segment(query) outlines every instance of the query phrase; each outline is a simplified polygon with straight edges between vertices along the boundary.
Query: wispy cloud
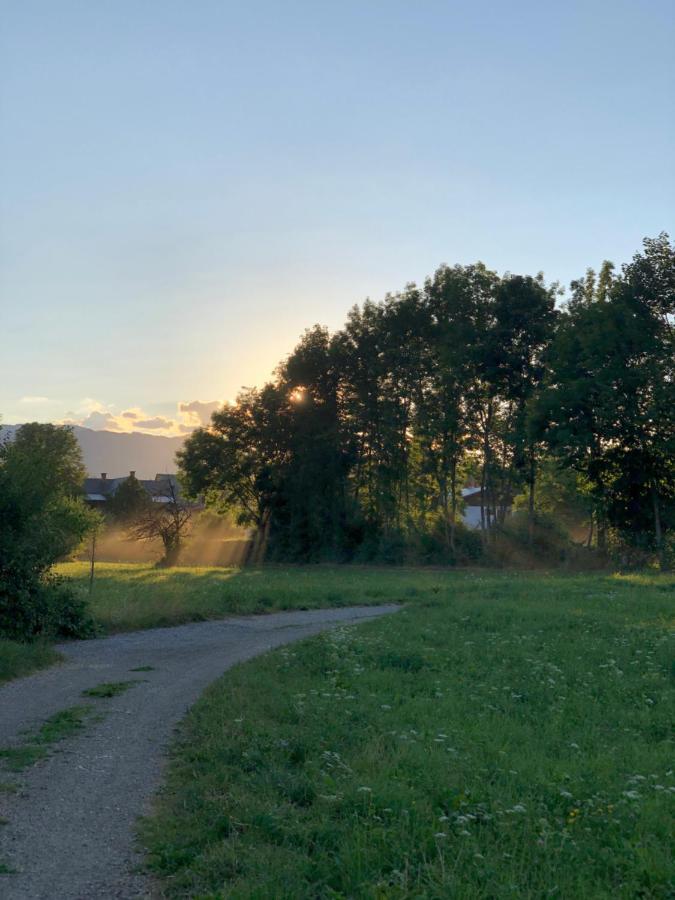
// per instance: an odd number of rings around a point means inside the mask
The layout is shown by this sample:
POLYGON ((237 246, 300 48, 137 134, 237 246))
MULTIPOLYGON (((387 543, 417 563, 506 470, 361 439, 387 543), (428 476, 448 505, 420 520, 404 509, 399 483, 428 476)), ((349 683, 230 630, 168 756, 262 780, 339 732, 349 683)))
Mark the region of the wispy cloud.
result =
POLYGON ((20 403, 25 404, 38 404, 45 403, 49 402, 49 398, 44 396, 27 395, 20 398, 20 403))

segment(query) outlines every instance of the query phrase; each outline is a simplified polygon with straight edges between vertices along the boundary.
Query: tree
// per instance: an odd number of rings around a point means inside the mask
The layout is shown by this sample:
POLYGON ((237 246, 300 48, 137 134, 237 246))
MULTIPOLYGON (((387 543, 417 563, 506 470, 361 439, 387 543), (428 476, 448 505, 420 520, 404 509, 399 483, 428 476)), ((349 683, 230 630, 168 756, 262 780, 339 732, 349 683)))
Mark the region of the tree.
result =
POLYGON ((279 424, 283 421, 287 452, 277 474, 277 489, 274 510, 274 531, 271 535, 274 552, 286 558, 301 561, 315 561, 324 557, 341 557, 347 510, 347 478, 350 467, 350 458, 344 447, 345 436, 342 432, 339 410, 339 358, 337 350, 326 330, 317 326, 306 331, 300 342, 278 371, 280 399, 287 398, 279 424))
POLYGON ((480 483, 482 540, 486 547, 503 523, 513 495, 526 494, 531 545, 536 509, 555 504, 586 511, 590 501, 598 547, 604 551, 608 530, 636 542, 650 542, 665 564, 668 536, 673 527, 675 381, 673 252, 666 235, 660 235, 617 274, 609 261, 573 283, 571 300, 562 314, 554 308, 558 286, 545 284, 542 276, 498 275, 481 264, 439 268, 421 290, 413 284, 377 303, 369 300, 349 312, 345 326, 332 336, 320 326, 308 330, 268 385, 243 392, 187 440, 179 458, 185 486, 256 529, 255 551, 291 560, 404 558, 406 548, 424 546, 436 559, 454 560, 462 483, 469 472, 480 483), (537 484, 541 472, 545 496, 537 503, 537 484), (578 505, 569 498, 574 490, 580 494, 578 505))
POLYGON ((615 473, 610 494, 610 516, 623 533, 638 537, 649 534, 663 570, 669 567, 666 537, 675 527, 675 247, 671 244, 667 234, 663 233, 654 239, 645 239, 643 253, 636 254, 631 262, 623 267, 621 279, 614 286, 613 304, 621 313, 626 324, 617 355, 620 361, 616 387, 619 400, 615 439, 610 450, 610 458, 615 473))
POLYGON ((556 284, 546 288, 542 275, 536 278, 511 275, 502 278, 496 290, 495 303, 495 325, 492 340, 493 383, 497 386, 501 405, 502 475, 500 494, 504 502, 511 498, 520 483, 526 485, 528 493, 529 540, 532 541, 535 506, 535 488, 539 447, 534 432, 529 426, 530 410, 546 372, 545 357, 554 333, 556 284))
POLYGON ((242 392, 235 403, 227 403, 212 415, 211 426, 198 429, 189 436, 177 457, 184 487, 189 496, 204 495, 209 503, 234 515, 238 524, 252 526, 256 529, 258 540, 262 540, 266 534, 272 510, 278 500, 284 467, 289 458, 288 440, 284 433, 290 400, 285 391, 269 383, 260 390, 250 389, 242 392))
POLYGON ((665 234, 656 239, 644 241, 645 253, 636 255, 617 278, 610 278, 611 264, 603 264, 604 275, 596 284, 591 271, 584 279, 573 283, 573 298, 561 320, 552 350, 547 384, 538 402, 538 415, 548 447, 562 462, 585 476, 593 493, 598 549, 605 551, 607 526, 613 526, 630 542, 651 543, 665 569, 667 562, 665 533, 675 526, 675 348, 672 317, 675 311, 675 252, 665 234))
POLYGON ((148 493, 134 474, 132 474, 122 482, 112 496, 107 500, 106 509, 115 521, 123 525, 128 525, 144 515, 152 501, 148 493))
POLYGON ((82 482, 85 474, 80 449, 71 429, 47 424, 30 423, 21 427, 13 440, 0 445, 0 600, 0 631, 15 637, 29 638, 39 634, 54 633, 73 635, 86 633, 92 628, 84 606, 51 572, 54 563, 72 551, 96 523, 99 515, 86 507, 81 498, 82 482))
POLYGON ((475 377, 472 365, 471 347, 472 319, 474 315, 471 292, 471 272, 458 266, 451 269, 444 265, 425 286, 426 305, 428 312, 428 335, 424 377, 417 407, 417 428, 422 441, 423 470, 431 472, 437 485, 447 549, 455 551, 456 522, 459 504, 458 475, 472 430, 472 408, 470 400, 475 377))
POLYGON ((131 521, 130 534, 137 539, 149 541, 161 540, 165 553, 157 565, 162 567, 174 566, 178 561, 183 543, 187 533, 192 514, 192 507, 181 498, 175 480, 170 477, 157 482, 158 486, 154 497, 136 512, 135 518, 131 521))

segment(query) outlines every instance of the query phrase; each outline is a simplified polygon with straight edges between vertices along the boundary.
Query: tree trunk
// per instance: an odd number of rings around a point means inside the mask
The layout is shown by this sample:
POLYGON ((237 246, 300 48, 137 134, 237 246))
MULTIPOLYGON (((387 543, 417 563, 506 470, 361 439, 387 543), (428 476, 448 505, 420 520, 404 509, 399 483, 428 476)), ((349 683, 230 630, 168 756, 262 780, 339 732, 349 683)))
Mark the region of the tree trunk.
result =
POLYGON ((607 550, 607 542, 606 525, 603 513, 599 510, 596 515, 597 523, 596 527, 597 539, 597 550, 604 556, 607 550))
POLYGON ((90 560, 89 590, 90 595, 93 589, 94 575, 95 564, 96 542, 96 529, 92 533, 91 555, 90 560))
POLYGON ((655 540, 659 565, 661 571, 668 571, 668 566, 663 539, 661 521, 658 493, 656 486, 652 485, 651 491, 654 521, 655 540))
POLYGON ((455 544, 456 517, 457 503, 456 472, 456 459, 454 456, 451 466, 451 511, 450 534, 450 541, 451 549, 454 553, 456 549, 455 544))
POLYGON ((483 456, 481 472, 481 528, 483 543, 487 543, 487 535, 490 525, 490 515, 488 491, 488 472, 490 452, 489 437, 490 407, 488 406, 483 432, 483 456))
POLYGON ((484 544, 486 537, 486 521, 485 508, 486 486, 486 472, 485 461, 483 461, 481 473, 481 488, 480 499, 481 521, 481 534, 484 544))
POLYGON ((528 510, 528 544, 532 548, 534 537, 535 503, 535 490, 536 468, 534 453, 532 453, 530 460, 529 485, 528 510))
POLYGON ((444 539, 446 551, 451 548, 451 539, 449 525, 448 494, 447 489, 447 484, 444 476, 439 477, 439 485, 444 527, 444 539))

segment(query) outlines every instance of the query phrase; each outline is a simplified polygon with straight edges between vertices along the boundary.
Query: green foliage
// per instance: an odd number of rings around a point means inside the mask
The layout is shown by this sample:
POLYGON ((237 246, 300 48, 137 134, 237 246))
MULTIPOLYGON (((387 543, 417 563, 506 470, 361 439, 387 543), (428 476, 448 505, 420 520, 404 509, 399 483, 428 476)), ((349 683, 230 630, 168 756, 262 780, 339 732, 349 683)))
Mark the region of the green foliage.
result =
POLYGON ((434 545, 439 520, 444 552, 431 554, 440 562, 456 562, 464 555, 457 545, 463 481, 470 471, 481 486, 481 540, 485 553, 494 541, 515 495, 523 495, 529 523, 523 539, 532 548, 536 512, 544 502, 560 507, 564 492, 566 523, 574 527, 592 518, 597 546, 604 554, 610 528, 627 541, 650 546, 665 566, 668 535, 674 525, 675 389, 673 322, 675 251, 662 234, 616 276, 611 262, 572 284, 572 297, 563 315, 554 309, 558 285, 545 286, 542 276, 498 275, 482 265, 442 267, 420 288, 410 284, 400 293, 351 309, 344 327, 333 336, 318 326, 308 331, 269 385, 248 391, 213 415, 210 428, 198 430, 187 440, 179 461, 187 487, 256 529, 253 558, 302 562, 359 560, 410 561, 426 542, 434 545), (536 497, 541 476, 545 481, 541 498, 536 497))
POLYGON ((106 511, 115 521, 123 526, 131 524, 147 511, 152 502, 150 497, 135 475, 129 475, 119 486, 106 502, 106 511))
POLYGON ((442 267, 420 289, 413 285, 381 302, 352 308, 344 328, 332 336, 318 326, 306 332, 298 347, 278 369, 276 380, 259 391, 248 391, 213 416, 211 427, 198 431, 187 440, 180 462, 188 487, 239 515, 240 522, 256 527, 254 558, 304 562, 328 560, 456 562, 467 556, 458 545, 462 484, 470 471, 481 487, 481 544, 488 557, 514 497, 527 512, 527 530, 510 529, 533 550, 536 513, 552 513, 577 533, 585 526, 603 555, 611 540, 653 552, 665 569, 675 518, 675 379, 674 314, 675 252, 666 235, 659 235, 617 275, 611 262, 572 283, 572 297, 563 315, 554 310, 558 285, 546 286, 540 276, 498 275, 482 265, 442 267), (441 536, 443 553, 434 546, 441 536))
POLYGON ((541 374, 540 357, 553 325, 553 291, 538 280, 511 276, 501 279, 481 265, 439 270, 422 291, 413 286, 379 304, 368 302, 350 312, 345 328, 332 337, 319 326, 307 332, 293 354, 279 369, 277 381, 258 391, 248 391, 213 415, 211 427, 192 434, 179 457, 186 487, 238 512, 240 523, 254 525, 267 559, 298 561, 344 560, 404 562, 412 560, 419 533, 431 529, 441 516, 445 561, 452 562, 462 555, 456 546, 461 482, 467 452, 478 445, 485 451, 482 475, 491 491, 487 522, 495 522, 513 482, 518 481, 527 451, 524 407, 541 374))
POLYGON ((85 636, 91 633, 92 627, 83 602, 73 595, 62 581, 51 576, 51 569, 56 561, 71 552, 98 521, 98 515, 86 507, 79 496, 84 475, 80 450, 72 431, 68 428, 34 423, 22 426, 13 440, 0 446, 0 628, 0 634, 19 639, 32 638, 39 635, 85 636))
POLYGON ((673 324, 675 313, 675 251, 665 234, 654 240, 645 240, 644 254, 637 254, 618 279, 610 277, 607 264, 596 288, 593 272, 574 284, 575 294, 558 327, 550 356, 550 368, 546 386, 538 401, 538 423, 546 443, 564 466, 576 470, 585 480, 591 495, 601 549, 606 549, 608 527, 615 529, 627 544, 655 550, 665 568, 667 537, 675 525, 675 340, 673 324))
POLYGON ((356 628, 342 628, 238 666, 210 688, 188 716, 174 748, 166 788, 141 834, 166 897, 342 897, 581 898, 662 898, 672 890, 672 708, 675 687, 670 674, 667 617, 672 613, 675 582, 672 577, 532 576, 421 573, 420 590, 404 611, 356 628))

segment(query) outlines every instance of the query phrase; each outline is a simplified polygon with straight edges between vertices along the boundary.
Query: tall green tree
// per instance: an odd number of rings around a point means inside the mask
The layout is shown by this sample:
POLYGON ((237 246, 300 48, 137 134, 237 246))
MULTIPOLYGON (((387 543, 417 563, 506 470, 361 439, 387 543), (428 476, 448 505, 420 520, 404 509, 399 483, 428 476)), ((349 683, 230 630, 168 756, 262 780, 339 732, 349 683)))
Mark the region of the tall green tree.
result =
MULTIPOLYGON (((675 346, 673 342, 673 320, 675 297, 675 253, 666 235, 644 242, 644 252, 635 256, 618 277, 596 281, 589 276, 573 284, 573 298, 559 325, 551 357, 550 374, 537 406, 549 448, 565 463, 586 476, 593 492, 599 549, 605 551, 607 527, 612 526, 633 541, 649 541, 656 550, 664 568, 667 562, 665 533, 672 529, 675 446, 675 346)), ((603 265, 603 272, 611 273, 609 264, 603 265)))
POLYGON ((526 493, 532 543, 538 472, 544 472, 544 489, 552 496, 578 489, 582 500, 564 504, 584 518, 590 500, 598 547, 604 551, 609 528, 623 539, 650 545, 665 565, 672 517, 673 411, 673 253, 667 236, 661 234, 617 274, 610 262, 572 283, 570 300, 562 314, 556 311, 557 285, 546 285, 542 276, 498 275, 482 265, 442 267, 419 289, 413 284, 377 303, 369 300, 351 310, 344 327, 332 335, 318 326, 307 331, 268 386, 247 392, 215 414, 210 427, 197 432, 187 441, 180 460, 188 488, 216 499, 256 530, 259 545, 286 559, 371 558, 385 546, 410 545, 420 538, 442 541, 447 560, 455 557, 462 486, 469 471, 480 482, 482 537, 486 546, 503 522, 513 495, 526 493))

